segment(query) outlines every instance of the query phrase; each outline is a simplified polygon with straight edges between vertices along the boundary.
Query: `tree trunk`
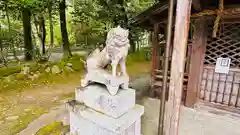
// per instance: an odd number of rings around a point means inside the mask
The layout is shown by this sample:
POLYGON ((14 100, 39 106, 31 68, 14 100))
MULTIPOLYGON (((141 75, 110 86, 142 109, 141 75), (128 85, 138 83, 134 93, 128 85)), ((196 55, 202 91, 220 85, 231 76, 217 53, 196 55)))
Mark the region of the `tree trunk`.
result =
POLYGON ((40 41, 42 45, 42 36, 39 29, 40 29, 39 26, 40 23, 38 21, 36 17, 37 16, 33 16, 34 20, 34 25, 37 33, 37 37, 41 40, 40 41))
MULTIPOLYGON (((11 31, 11 22, 9 16, 7 3, 5 6, 7 19, 8 23, 8 28, 10 34, 11 31)), ((14 44, 12 37, 11 38, 10 48, 12 49, 14 57, 18 62, 19 60, 17 56, 14 44)))
POLYGON ((0 50, 2 53, 3 50, 2 39, 1 28, 1 24, 0 27, 0 50))
POLYGON ((53 47, 54 45, 54 35, 53 28, 52 15, 52 3, 50 3, 50 6, 48 8, 49 19, 50 33, 50 46, 53 47))
POLYGON ((85 38, 85 44, 87 48, 88 45, 88 35, 86 33, 85 38))
POLYGON ((0 26, 0 63, 2 63, 6 66, 7 66, 5 58, 3 52, 4 51, 3 48, 2 39, 1 28, 1 24, 0 26))
POLYGON ((22 18, 24 30, 24 40, 25 56, 25 60, 32 60, 33 48, 32 42, 31 31, 31 11, 30 13, 29 9, 25 8, 22 8, 22 18))
POLYGON ((70 50, 69 43, 68 35, 67 31, 66 22, 66 15, 65 11, 66 5, 65 0, 61 0, 59 4, 60 21, 61 27, 61 33, 63 45, 63 50, 64 56, 70 56, 72 55, 70 50))
POLYGON ((131 29, 129 29, 129 41, 131 46, 131 50, 130 51, 134 53, 135 51, 136 53, 136 44, 134 42, 132 34, 131 29))
POLYGON ((32 28, 31 32, 32 32, 33 43, 36 47, 37 43, 36 38, 34 32, 32 28))
POLYGON ((46 33, 45 22, 45 21, 43 16, 40 16, 40 25, 41 35, 42 49, 42 54, 45 54, 46 53, 45 46, 46 33))

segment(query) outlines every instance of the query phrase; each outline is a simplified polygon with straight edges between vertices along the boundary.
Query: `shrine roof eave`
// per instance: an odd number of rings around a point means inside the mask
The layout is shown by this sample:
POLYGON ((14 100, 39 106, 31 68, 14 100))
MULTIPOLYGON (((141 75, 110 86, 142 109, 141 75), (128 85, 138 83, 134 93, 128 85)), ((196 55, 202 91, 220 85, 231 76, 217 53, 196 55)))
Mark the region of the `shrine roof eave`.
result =
MULTIPOLYGON (((168 13, 168 1, 164 0, 161 0, 161 1, 153 5, 153 6, 142 12, 133 18, 129 20, 130 24, 131 24, 135 26, 140 27, 147 30, 151 30, 153 29, 153 25, 157 23, 162 23, 166 24, 167 23, 168 13)), ((197 1, 201 4, 201 11, 196 8, 197 7, 193 5, 191 9, 191 14, 193 15, 200 12, 204 10, 213 10, 218 9, 218 1, 220 0, 212 0, 210 1, 206 0, 193 0, 194 5, 196 2, 197 1)), ((236 8, 240 8, 240 0, 225 0, 224 6, 227 8, 232 8, 232 7, 236 8)), ((176 4, 174 7, 174 15, 175 17, 176 9, 176 4)), ((195 16, 191 16, 191 20, 192 19, 198 18, 195 16)))

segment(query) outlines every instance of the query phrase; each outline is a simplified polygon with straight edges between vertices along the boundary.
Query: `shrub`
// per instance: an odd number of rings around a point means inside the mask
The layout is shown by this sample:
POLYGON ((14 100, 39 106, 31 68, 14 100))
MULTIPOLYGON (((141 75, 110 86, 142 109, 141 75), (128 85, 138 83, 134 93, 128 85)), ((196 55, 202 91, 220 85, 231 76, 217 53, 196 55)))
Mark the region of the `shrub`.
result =
POLYGON ((21 66, 14 66, 16 67, 11 67, 7 68, 7 67, 0 68, 0 78, 2 78, 10 75, 16 73, 20 73, 21 71, 21 66))
POLYGON ((17 73, 19 74, 16 74, 15 79, 18 80, 23 80, 27 78, 27 75, 21 73, 17 73))
POLYGON ((39 71, 44 69, 42 68, 40 68, 42 67, 38 64, 33 64, 35 65, 30 65, 30 72, 34 72, 39 71))
POLYGON ((71 57, 64 57, 58 64, 59 67, 63 69, 64 69, 65 65, 66 67, 68 63, 71 63, 72 65, 72 69, 75 71, 80 71, 84 69, 84 66, 80 59, 83 59, 83 56, 82 56, 75 54, 71 57))
POLYGON ((127 65, 130 65, 134 63, 135 62, 142 62, 147 61, 146 56, 146 52, 144 51, 138 51, 140 52, 130 53, 127 57, 127 65))

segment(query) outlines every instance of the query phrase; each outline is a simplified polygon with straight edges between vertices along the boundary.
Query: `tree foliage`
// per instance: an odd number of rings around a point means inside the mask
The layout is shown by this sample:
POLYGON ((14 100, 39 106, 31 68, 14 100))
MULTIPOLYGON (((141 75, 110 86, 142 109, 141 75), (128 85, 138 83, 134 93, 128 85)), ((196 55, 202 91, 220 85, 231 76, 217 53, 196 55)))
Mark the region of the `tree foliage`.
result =
POLYGON ((75 0, 74 7, 74 11, 72 14, 74 17, 75 26, 76 25, 80 27, 77 27, 76 35, 78 35, 77 39, 81 39, 76 42, 84 43, 89 45, 93 44, 100 43, 100 44, 104 42, 106 35, 106 34, 110 28, 115 26, 120 25, 123 27, 130 29, 130 35, 131 45, 135 48, 134 43, 135 45, 135 41, 140 40, 140 38, 143 34, 141 29, 131 26, 128 21, 130 19, 153 4, 155 2, 152 0, 88 0, 90 1, 75 0))
POLYGON ((77 44, 84 48, 94 48, 97 46, 105 43, 106 35, 110 28, 120 25, 130 30, 130 38, 132 49, 136 48, 135 45, 139 39, 140 40, 143 35, 143 31, 139 28, 131 26, 128 21, 136 15, 151 6, 156 1, 152 0, 66 0, 66 7, 64 7, 65 13, 65 17, 61 18, 60 15, 60 4, 65 0, 0 0, 0 24, 5 26, 7 28, 2 28, 0 40, 4 45, 10 48, 14 48, 24 46, 26 51, 25 54, 30 60, 36 47, 40 44, 42 44, 42 52, 45 53, 45 46, 57 46, 68 45, 63 47, 66 51, 69 47, 67 46, 77 44), (60 26, 65 18, 66 22, 66 28, 60 26))

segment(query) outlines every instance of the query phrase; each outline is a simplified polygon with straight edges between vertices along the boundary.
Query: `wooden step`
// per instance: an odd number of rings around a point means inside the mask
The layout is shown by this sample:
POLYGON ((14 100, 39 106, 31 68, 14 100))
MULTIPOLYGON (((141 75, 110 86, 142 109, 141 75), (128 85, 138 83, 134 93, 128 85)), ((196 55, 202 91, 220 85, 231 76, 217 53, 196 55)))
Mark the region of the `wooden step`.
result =
MULTIPOLYGON (((163 86, 163 82, 161 81, 157 81, 152 85, 155 86, 162 87, 163 86)), ((187 85, 183 85, 183 89, 187 90, 185 89, 187 89, 187 85)), ((169 83, 167 83, 167 87, 169 87, 169 83)))
MULTIPOLYGON (((155 77, 158 79, 163 79, 163 76, 161 75, 156 75, 155 77)), ((188 79, 186 78, 182 79, 185 81, 183 82, 188 82, 188 79)), ((170 77, 168 75, 168 80, 170 80, 170 77)))

